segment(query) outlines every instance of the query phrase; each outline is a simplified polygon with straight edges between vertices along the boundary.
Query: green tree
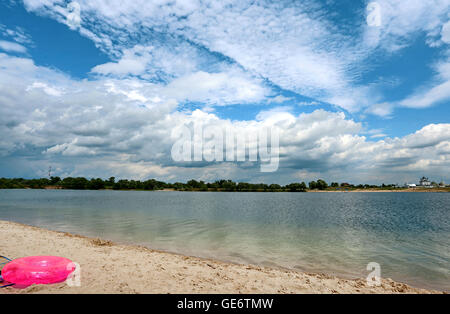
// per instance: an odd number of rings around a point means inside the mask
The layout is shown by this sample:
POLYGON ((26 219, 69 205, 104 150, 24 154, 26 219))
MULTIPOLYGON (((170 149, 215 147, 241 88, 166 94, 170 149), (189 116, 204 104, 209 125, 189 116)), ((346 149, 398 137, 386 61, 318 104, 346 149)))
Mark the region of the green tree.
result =
POLYGON ((320 190, 324 190, 328 188, 328 184, 323 180, 319 179, 316 183, 316 188, 320 190))
POLYGON ((270 190, 273 191, 279 191, 283 188, 278 184, 271 184, 269 187, 270 190))
POLYGON ((102 179, 98 178, 96 179, 92 178, 87 185, 88 189, 94 190, 98 190, 106 188, 105 187, 105 183, 102 179))
POLYGON ((56 185, 61 182, 61 178, 59 177, 53 177, 53 175, 50 179, 50 184, 52 185, 56 185))
POLYGON ((303 182, 301 183, 293 183, 286 186, 287 189, 291 192, 305 192, 307 187, 305 186, 307 185, 303 182))
POLYGON ((82 190, 86 189, 89 181, 85 178, 81 177, 76 178, 68 177, 69 178, 65 178, 62 182, 62 186, 66 189, 82 190))

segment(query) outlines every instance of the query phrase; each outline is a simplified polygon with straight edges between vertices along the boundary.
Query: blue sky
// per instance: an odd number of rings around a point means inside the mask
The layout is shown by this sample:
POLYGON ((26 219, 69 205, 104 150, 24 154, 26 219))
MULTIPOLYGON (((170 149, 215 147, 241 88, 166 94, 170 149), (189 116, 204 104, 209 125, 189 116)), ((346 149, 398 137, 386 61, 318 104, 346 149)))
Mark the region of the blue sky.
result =
POLYGON ((207 180, 223 177, 282 182, 305 180, 318 176, 328 179, 376 182, 397 180, 410 181, 423 174, 449 177, 450 57, 450 0, 409 1, 391 0, 370 1, 246 1, 202 2, 194 0, 178 1, 136 1, 125 4, 119 1, 3 0, 0 5, 0 74, 0 85, 5 92, 0 101, 4 134, 10 135, 0 143, 0 176, 14 176, 15 169, 20 168, 21 176, 42 176, 50 163, 59 175, 154 177, 172 180, 194 177, 207 180), (235 127, 261 125, 272 120, 283 128, 281 170, 269 176, 258 173, 257 168, 228 163, 186 167, 174 164, 167 155, 171 144, 169 135, 161 133, 174 127, 174 123, 193 123, 196 119, 235 127), (370 26, 367 17, 377 13, 380 24, 370 26), (429 141, 421 149, 413 148, 415 142, 429 141), (367 9, 375 4, 376 12, 367 9), (308 133, 310 141, 302 138, 308 133))
MULTIPOLYGON (((14 4, 2 1, 0 13, 0 20, 5 28, 15 30, 19 28, 25 32, 31 41, 28 46, 28 53, 37 65, 51 67, 64 72, 78 79, 87 78, 91 68, 98 64, 107 62, 110 58, 98 49, 92 41, 76 32, 72 31, 64 25, 52 19, 27 12, 25 8, 20 3, 14 4)), ((3 32, 0 36, 3 40, 11 40, 11 36, 3 32)))

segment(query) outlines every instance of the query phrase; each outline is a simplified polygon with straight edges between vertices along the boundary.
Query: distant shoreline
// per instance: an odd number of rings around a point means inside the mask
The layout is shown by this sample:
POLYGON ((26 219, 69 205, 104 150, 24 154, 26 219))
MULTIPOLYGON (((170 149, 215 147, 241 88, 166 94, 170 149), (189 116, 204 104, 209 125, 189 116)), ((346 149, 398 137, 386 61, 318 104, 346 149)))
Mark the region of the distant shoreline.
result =
POLYGON ((128 190, 139 191, 184 191, 207 192, 291 192, 295 193, 320 191, 327 192, 400 192, 412 191, 417 192, 450 192, 450 186, 445 186, 442 181, 439 185, 435 182, 425 182, 430 186, 425 186, 424 184, 408 186, 400 186, 396 184, 384 184, 380 185, 366 184, 357 184, 332 182, 329 184, 325 181, 320 179, 306 183, 304 182, 294 182, 287 185, 259 183, 237 182, 230 180, 217 180, 213 182, 198 181, 193 179, 186 182, 177 182, 173 183, 160 181, 153 179, 143 181, 123 179, 116 181, 116 177, 112 177, 106 180, 99 178, 67 177, 62 179, 59 177, 51 177, 49 178, 32 179, 14 178, 0 178, 0 189, 56 189, 79 190, 117 190, 124 191, 128 190))
POLYGON ((231 193, 375 193, 379 192, 384 193, 403 193, 407 192, 418 193, 445 193, 450 192, 450 187, 440 188, 410 188, 388 189, 379 188, 381 189, 345 189, 336 190, 332 189, 320 190, 312 190, 308 189, 304 191, 270 190, 253 190, 243 191, 213 190, 214 189, 206 190, 195 189, 189 190, 163 189, 159 190, 130 189, 74 189, 51 186, 41 188, 31 188, 27 187, 23 188, 0 188, 0 190, 59 190, 82 191, 132 191, 155 192, 201 192, 206 193, 210 192, 231 193))
POLYGON ((364 192, 369 193, 383 192, 388 193, 401 193, 408 192, 425 193, 429 192, 434 193, 441 193, 450 192, 450 188, 406 188, 404 189, 397 189, 393 190, 383 189, 361 189, 347 190, 349 191, 343 190, 322 190, 324 191, 316 190, 310 190, 307 192, 314 193, 356 193, 354 192, 360 193, 364 192))

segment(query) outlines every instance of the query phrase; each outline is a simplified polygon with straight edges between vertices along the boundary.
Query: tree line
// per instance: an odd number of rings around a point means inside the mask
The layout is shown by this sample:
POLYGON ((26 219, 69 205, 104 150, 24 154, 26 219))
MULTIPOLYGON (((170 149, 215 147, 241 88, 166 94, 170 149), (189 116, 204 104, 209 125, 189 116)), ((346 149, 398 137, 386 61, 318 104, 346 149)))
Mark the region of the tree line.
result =
MULTIPOLYGON (((15 178, 0 178, 0 189, 43 189, 47 188, 81 190, 101 190, 105 189, 118 190, 140 190, 153 191, 169 189, 179 191, 215 191, 238 192, 249 192, 253 191, 264 192, 305 192, 309 190, 346 189, 355 189, 379 188, 381 187, 373 185, 354 185, 346 183, 338 183, 334 182, 329 185, 323 180, 312 181, 307 184, 304 182, 285 185, 274 184, 235 182, 231 180, 219 180, 212 183, 207 183, 203 181, 191 180, 185 183, 178 182, 174 183, 168 183, 152 179, 146 181, 121 179, 116 181, 116 177, 112 177, 106 180, 99 178, 88 179, 83 177, 69 177, 62 179, 59 177, 52 177, 50 178, 31 179, 15 178)), ((383 185, 382 188, 393 188, 393 185, 383 185)))
POLYGON ((263 183, 257 184, 241 182, 235 182, 231 180, 219 180, 212 183, 207 183, 203 181, 191 180, 185 183, 180 182, 168 183, 152 179, 146 181, 121 179, 116 181, 115 176, 105 180, 98 178, 87 179, 83 177, 69 177, 62 179, 59 177, 51 177, 50 179, 46 178, 34 179, 12 178, 0 178, 0 189, 40 189, 51 188, 62 189, 85 190, 101 190, 105 189, 120 190, 146 190, 151 191, 169 189, 180 191, 226 191, 235 192, 256 191, 305 192, 308 187, 305 182, 299 183, 294 183, 283 186, 276 184, 272 184, 268 185, 263 183))

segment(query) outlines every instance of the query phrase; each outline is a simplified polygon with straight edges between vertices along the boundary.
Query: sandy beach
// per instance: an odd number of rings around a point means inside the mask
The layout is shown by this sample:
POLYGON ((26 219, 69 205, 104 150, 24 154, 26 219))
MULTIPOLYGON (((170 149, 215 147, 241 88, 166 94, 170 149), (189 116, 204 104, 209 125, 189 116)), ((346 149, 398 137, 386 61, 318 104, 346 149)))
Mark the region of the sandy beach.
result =
POLYGON ((13 258, 38 255, 53 255, 67 257, 81 266, 81 287, 71 287, 64 283, 48 286, 33 286, 22 290, 11 288, 0 289, 0 294, 35 293, 158 293, 166 294, 195 293, 221 294, 226 293, 252 294, 329 293, 438 293, 434 291, 419 289, 387 279, 382 279, 382 285, 378 287, 369 287, 364 279, 347 280, 322 274, 313 274, 247 265, 239 265, 151 250, 143 247, 120 245, 108 241, 42 229, 11 222, 0 221, 0 228, 2 232, 0 239, 0 254, 13 258))

